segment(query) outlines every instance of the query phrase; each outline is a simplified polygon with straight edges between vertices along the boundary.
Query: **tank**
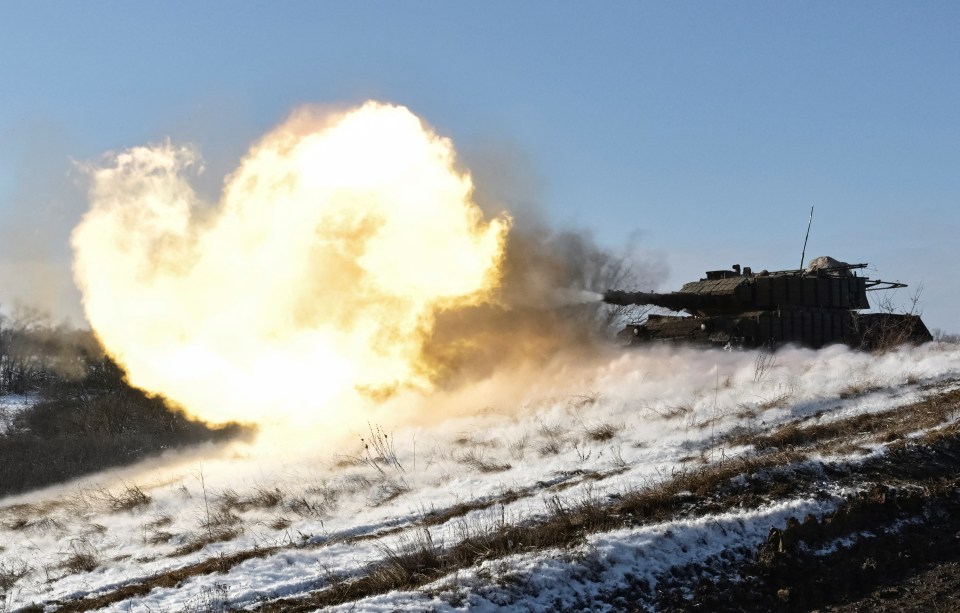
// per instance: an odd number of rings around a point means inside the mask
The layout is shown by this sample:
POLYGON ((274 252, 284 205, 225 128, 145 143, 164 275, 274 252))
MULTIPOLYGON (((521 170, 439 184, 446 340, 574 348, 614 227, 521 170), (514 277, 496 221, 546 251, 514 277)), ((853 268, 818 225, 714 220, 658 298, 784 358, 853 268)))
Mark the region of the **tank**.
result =
POLYGON ((619 335, 630 344, 661 342, 684 342, 703 346, 736 347, 774 347, 790 344, 816 348, 839 343, 862 349, 873 349, 905 343, 920 343, 933 340, 919 316, 908 314, 878 313, 859 313, 869 308, 868 291, 906 287, 904 283, 876 280, 857 274, 868 264, 848 264, 829 257, 820 257, 811 261, 806 269, 753 272, 750 267, 735 265, 729 270, 708 271, 705 278, 687 283, 676 293, 655 293, 608 290, 603 297, 604 302, 615 305, 653 305, 677 312, 684 311, 687 315, 650 314, 643 323, 627 325, 619 335))

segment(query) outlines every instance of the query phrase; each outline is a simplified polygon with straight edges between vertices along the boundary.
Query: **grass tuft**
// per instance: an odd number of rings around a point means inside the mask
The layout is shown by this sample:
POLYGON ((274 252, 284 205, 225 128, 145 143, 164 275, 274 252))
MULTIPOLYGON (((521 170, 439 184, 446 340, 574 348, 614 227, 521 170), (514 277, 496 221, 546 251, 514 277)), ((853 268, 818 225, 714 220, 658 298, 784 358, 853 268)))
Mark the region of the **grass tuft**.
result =
POLYGON ((623 424, 602 423, 597 425, 584 427, 587 435, 587 436, 591 441, 600 442, 605 442, 614 438, 623 428, 623 424))
POLYGON ((556 455, 562 451, 567 441, 564 435, 566 431, 558 424, 550 424, 540 421, 539 432, 542 438, 537 450, 541 456, 556 455))
POLYGON ((409 487, 405 482, 391 479, 385 479, 375 485, 373 495, 371 502, 371 506, 379 506, 393 500, 401 495, 410 491, 409 487))
POLYGON ((530 438, 528 434, 524 434, 523 436, 509 444, 508 448, 511 456, 515 460, 519 461, 523 459, 527 448, 530 442, 530 438))
POLYGON ((209 530, 200 534, 191 536, 179 547, 173 553, 174 556, 181 556, 196 552, 211 544, 232 540, 240 535, 242 531, 238 528, 226 527, 220 527, 220 528, 209 530))
POLYGON ((147 505, 151 502, 151 498, 137 485, 127 485, 121 492, 115 493, 108 491, 104 491, 104 496, 111 509, 116 512, 130 511, 147 505))
POLYGON ((66 570, 73 574, 87 573, 92 571, 99 567, 100 563, 99 554, 90 542, 85 538, 71 540, 71 555, 62 562, 60 566, 66 570))
POLYGON ((382 543, 379 546, 382 558, 380 562, 369 576, 372 583, 376 583, 396 589, 419 586, 424 580, 433 576, 442 566, 441 556, 443 548, 435 544, 429 529, 422 528, 410 536, 401 536, 398 545, 392 547, 382 543))
POLYGON ((512 466, 508 463, 499 462, 494 459, 486 458, 483 452, 474 449, 470 449, 456 456, 456 461, 482 473, 488 473, 501 472, 510 469, 512 466))

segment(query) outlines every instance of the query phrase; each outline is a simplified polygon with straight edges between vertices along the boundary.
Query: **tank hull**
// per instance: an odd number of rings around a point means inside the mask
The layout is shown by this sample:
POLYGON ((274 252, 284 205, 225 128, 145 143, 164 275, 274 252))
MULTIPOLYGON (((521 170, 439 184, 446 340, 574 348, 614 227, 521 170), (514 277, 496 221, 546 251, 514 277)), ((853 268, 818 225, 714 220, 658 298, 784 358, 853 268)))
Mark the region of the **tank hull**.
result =
POLYGON ((620 334, 628 344, 637 345, 662 342, 690 344, 707 347, 777 347, 791 344, 817 348, 834 344, 844 344, 854 348, 869 350, 907 343, 922 343, 932 340, 932 336, 920 318, 914 315, 886 314, 863 314, 847 311, 831 311, 811 309, 793 309, 776 311, 761 311, 737 314, 697 317, 662 315, 650 315, 644 324, 628 325, 620 334))

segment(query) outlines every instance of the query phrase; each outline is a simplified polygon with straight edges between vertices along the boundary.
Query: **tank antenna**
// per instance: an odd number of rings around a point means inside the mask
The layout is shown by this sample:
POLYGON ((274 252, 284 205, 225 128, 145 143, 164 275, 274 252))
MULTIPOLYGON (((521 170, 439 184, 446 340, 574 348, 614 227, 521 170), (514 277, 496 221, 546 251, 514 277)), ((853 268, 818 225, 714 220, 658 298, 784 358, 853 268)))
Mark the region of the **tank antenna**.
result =
POLYGON ((805 252, 809 236, 813 216, 814 206, 811 206, 811 209, 805 239, 801 256, 800 269, 802 270, 804 267, 805 252))

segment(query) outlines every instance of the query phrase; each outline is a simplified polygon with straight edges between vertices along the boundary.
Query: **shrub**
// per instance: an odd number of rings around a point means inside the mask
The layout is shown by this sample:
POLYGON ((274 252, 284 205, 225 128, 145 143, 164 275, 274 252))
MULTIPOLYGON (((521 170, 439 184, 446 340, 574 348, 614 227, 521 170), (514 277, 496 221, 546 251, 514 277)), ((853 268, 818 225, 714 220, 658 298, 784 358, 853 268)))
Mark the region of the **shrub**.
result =
POLYGON ((123 371, 108 357, 90 366, 82 380, 56 380, 41 391, 42 401, 15 416, 10 429, 0 437, 0 497, 42 487, 108 468, 130 464, 165 450, 199 443, 225 441, 252 431, 236 423, 214 426, 190 419, 181 412, 170 407, 163 398, 149 395, 125 383, 123 371))

